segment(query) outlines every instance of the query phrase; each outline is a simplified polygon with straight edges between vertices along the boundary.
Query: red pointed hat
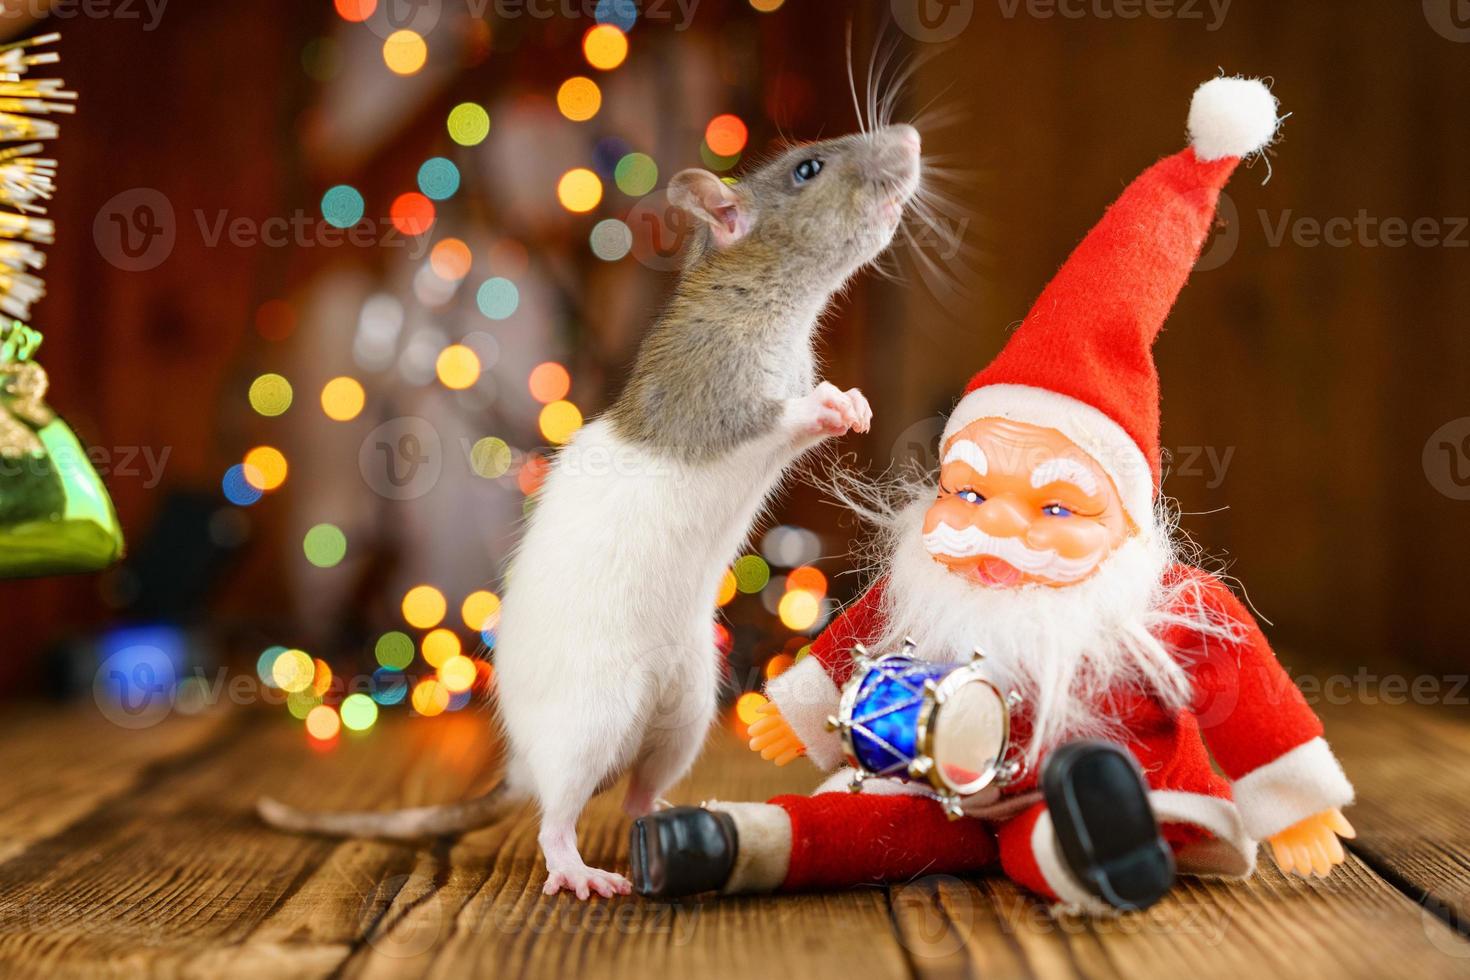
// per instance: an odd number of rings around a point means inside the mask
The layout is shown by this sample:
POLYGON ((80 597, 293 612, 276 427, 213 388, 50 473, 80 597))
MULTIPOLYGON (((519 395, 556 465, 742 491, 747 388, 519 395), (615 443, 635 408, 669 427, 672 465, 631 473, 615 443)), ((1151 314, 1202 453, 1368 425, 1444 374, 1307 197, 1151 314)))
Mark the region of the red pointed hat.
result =
POLYGON ((941 443, 980 417, 1000 417, 1058 429, 1092 456, 1112 477, 1128 512, 1140 526, 1148 526, 1160 480, 1159 382, 1151 347, 1199 255, 1213 219, 1219 193, 1242 158, 1263 149, 1278 131, 1277 100, 1260 80, 1219 77, 1196 89, 1188 117, 1190 147, 1153 165, 1130 184, 1062 266, 996 359, 973 377, 947 423, 941 443))

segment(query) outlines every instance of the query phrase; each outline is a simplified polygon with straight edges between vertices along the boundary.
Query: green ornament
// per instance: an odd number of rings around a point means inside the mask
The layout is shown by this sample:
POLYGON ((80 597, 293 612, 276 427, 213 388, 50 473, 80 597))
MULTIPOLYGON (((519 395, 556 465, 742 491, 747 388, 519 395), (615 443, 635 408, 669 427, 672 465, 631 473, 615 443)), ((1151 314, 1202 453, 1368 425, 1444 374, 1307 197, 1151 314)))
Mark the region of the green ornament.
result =
POLYGON ((0 578, 10 578, 95 571, 105 568, 122 556, 124 544, 120 524, 106 489, 74 432, 43 402, 48 382, 43 368, 29 359, 41 342, 39 333, 17 322, 0 326, 0 578))

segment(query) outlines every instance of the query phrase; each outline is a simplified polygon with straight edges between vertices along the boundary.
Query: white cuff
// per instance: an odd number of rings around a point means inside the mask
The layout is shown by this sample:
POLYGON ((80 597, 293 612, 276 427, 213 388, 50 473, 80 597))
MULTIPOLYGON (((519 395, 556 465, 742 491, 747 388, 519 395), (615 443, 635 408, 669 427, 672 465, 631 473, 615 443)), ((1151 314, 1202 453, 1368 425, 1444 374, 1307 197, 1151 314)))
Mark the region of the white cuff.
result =
POLYGON ((808 759, 822 770, 831 771, 843 760, 842 744, 838 733, 826 731, 825 723, 828 717, 837 713, 841 693, 816 657, 809 655, 768 683, 766 692, 806 747, 808 759))
POLYGON ((1273 761, 1254 770, 1233 783, 1233 794, 1247 833, 1253 840, 1264 840, 1307 817, 1324 810, 1346 806, 1353 801, 1354 791, 1338 761, 1323 738, 1317 737, 1293 749, 1273 761))

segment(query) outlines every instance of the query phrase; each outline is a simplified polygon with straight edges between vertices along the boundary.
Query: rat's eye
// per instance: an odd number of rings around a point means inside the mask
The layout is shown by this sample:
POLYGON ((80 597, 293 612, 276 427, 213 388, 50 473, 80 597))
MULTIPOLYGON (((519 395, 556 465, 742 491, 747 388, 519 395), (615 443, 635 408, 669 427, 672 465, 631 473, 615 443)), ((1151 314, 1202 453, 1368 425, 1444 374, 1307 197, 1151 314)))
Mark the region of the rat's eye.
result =
POLYGON ((823 162, 818 159, 809 159, 801 162, 793 170, 794 181, 799 185, 815 177, 822 170, 823 162))
POLYGON ((1059 517, 1068 517, 1072 516, 1072 511, 1062 504, 1054 503, 1046 505, 1042 508, 1042 512, 1048 516, 1059 517))
POLYGON ((960 499, 968 503, 977 505, 984 502, 986 498, 977 492, 971 489, 965 489, 958 492, 956 496, 960 499))

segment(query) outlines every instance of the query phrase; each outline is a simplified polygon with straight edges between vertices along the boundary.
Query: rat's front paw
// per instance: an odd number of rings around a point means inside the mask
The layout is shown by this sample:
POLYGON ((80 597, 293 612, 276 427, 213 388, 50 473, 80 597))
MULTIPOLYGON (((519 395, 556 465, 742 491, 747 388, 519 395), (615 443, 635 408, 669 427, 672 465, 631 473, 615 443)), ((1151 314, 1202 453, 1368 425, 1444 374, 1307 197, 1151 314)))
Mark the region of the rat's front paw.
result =
POLYGON ((870 429, 872 411, 865 397, 856 388, 843 392, 828 382, 821 382, 808 396, 788 402, 788 421, 798 437, 819 438, 842 435, 853 429, 863 434, 870 429))

